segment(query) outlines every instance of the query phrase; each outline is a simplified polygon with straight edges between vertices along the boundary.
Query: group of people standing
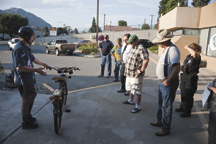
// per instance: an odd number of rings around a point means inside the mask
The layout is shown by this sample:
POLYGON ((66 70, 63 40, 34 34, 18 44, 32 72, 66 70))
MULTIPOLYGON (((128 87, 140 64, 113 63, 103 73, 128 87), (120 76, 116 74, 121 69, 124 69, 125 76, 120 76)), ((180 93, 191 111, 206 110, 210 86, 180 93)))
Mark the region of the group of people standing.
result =
MULTIPOLYGON (((199 70, 199 66, 201 62, 201 56, 200 56, 202 47, 198 43, 193 43, 184 47, 189 53, 184 62, 182 66, 180 66, 180 53, 178 47, 171 42, 171 38, 173 38, 173 35, 171 31, 164 29, 158 30, 157 37, 151 42, 158 44, 159 48, 163 51, 161 55, 157 64, 156 73, 159 81, 158 102, 157 120, 149 123, 153 126, 158 126, 162 128, 154 133, 158 136, 162 136, 170 134, 172 115, 173 103, 175 99, 177 89, 179 86, 179 74, 181 70, 180 78, 181 102, 180 107, 175 109, 177 112, 181 112, 180 117, 191 117, 191 110, 193 106, 194 99, 193 97, 197 89, 198 76, 199 70)), ((143 80, 146 68, 147 68, 149 60, 149 54, 145 46, 140 43, 136 35, 125 34, 123 41, 124 41, 123 46, 121 38, 117 38, 117 45, 113 49, 109 47, 110 53, 107 53, 107 55, 111 55, 115 60, 115 69, 114 71, 115 77, 114 81, 118 81, 119 69, 120 71, 121 88, 116 92, 125 92, 131 94, 128 100, 121 102, 124 104, 134 105, 135 103, 135 108, 130 111, 133 113, 138 113, 141 109, 140 105, 142 93, 143 80), (134 97, 136 97, 136 103, 133 102, 134 97)), ((101 66, 101 70, 103 70, 99 76, 99 77, 103 76, 104 66, 102 61, 101 66)), ((214 128, 210 129, 214 132, 210 132, 215 134, 216 130, 215 124, 213 123, 214 128)), ((214 92, 216 89, 212 86, 208 88, 214 92)), ((101 51, 108 48, 101 45, 101 51)), ((108 77, 110 77, 110 70, 108 65, 108 77)), ((210 115, 215 119, 215 113, 210 115)), ((214 136, 208 139, 213 139, 215 140, 214 136)), ((105 56, 101 53, 103 58, 105 56)), ((215 84, 216 86, 216 79, 215 84)), ((214 95, 213 100, 214 102, 214 95)))
MULTIPOLYGON (((180 68, 180 53, 178 47, 171 42, 171 38, 173 37, 172 32, 165 29, 158 30, 157 37, 151 41, 158 44, 159 48, 164 49, 160 57, 157 65, 156 72, 159 82, 158 103, 157 120, 149 123, 153 126, 158 126, 162 128, 154 133, 158 136, 162 136, 170 134, 172 115, 172 105, 174 101, 177 89, 179 85, 179 72, 182 70, 180 87, 181 91, 181 101, 180 108, 175 109, 178 112, 182 112, 181 117, 191 117, 191 110, 193 106, 193 97, 197 89, 198 76, 201 59, 200 52, 201 54, 201 46, 195 43, 185 46, 185 48, 190 53, 186 58, 182 66, 180 68)), ((123 39, 124 43, 122 45, 122 39, 118 37, 116 46, 109 40, 109 36, 107 35, 99 37, 99 40, 103 40, 100 44, 100 51, 102 56, 101 61, 101 72, 99 78, 104 76, 105 63, 107 63, 108 71, 107 79, 111 77, 111 55, 115 61, 115 77, 114 81, 119 81, 119 70, 120 72, 121 88, 117 92, 124 92, 131 94, 128 100, 121 102, 124 104, 135 105, 135 107, 130 111, 135 114, 141 110, 140 104, 141 102, 143 81, 145 73, 149 60, 149 54, 145 46, 141 43, 136 35, 127 34, 125 34, 123 39), (135 96, 136 101, 134 104, 133 100, 135 96)), ((20 94, 22 98, 22 106, 21 111, 23 120, 22 125, 22 129, 33 129, 39 126, 35 123, 36 119, 31 113, 35 98, 37 94, 35 90, 34 83, 36 82, 35 77, 35 72, 43 76, 48 74, 39 68, 34 68, 33 63, 46 67, 50 67, 47 64, 37 59, 33 54, 29 52, 28 45, 33 44, 35 32, 31 27, 21 27, 18 32, 20 40, 15 47, 12 53, 12 59, 14 71, 14 83, 18 86, 20 94)), ((216 138, 215 136, 216 130, 216 79, 214 79, 212 86, 207 87, 212 91, 208 101, 208 106, 210 110, 209 121, 209 143, 216 144, 216 138)))

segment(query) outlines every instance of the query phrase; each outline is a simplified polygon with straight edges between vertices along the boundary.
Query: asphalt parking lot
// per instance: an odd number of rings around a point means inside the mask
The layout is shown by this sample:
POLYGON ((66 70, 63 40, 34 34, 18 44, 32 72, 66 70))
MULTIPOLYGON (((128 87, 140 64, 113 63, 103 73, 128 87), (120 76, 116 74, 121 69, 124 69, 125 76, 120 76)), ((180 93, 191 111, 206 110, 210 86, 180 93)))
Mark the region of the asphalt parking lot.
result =
MULTIPOLYGON (((194 143, 199 144, 203 144, 207 143, 208 133, 207 134, 208 122, 208 113, 207 109, 202 107, 201 95, 207 83, 212 81, 216 74, 216 72, 205 68, 201 68, 199 75, 199 81, 197 93, 195 95, 194 106, 192 110, 192 116, 189 118, 181 118, 177 112, 173 111, 173 116, 171 128, 171 134, 163 137, 158 137, 153 133, 160 128, 151 126, 149 122, 156 120, 157 104, 158 81, 155 72, 156 64, 159 57, 150 52, 150 61, 145 76, 143 89, 141 106, 142 110, 138 113, 134 114, 130 113, 133 107, 129 105, 123 105, 121 102, 129 98, 116 92, 120 86, 120 82, 113 83, 114 76, 110 79, 104 78, 98 78, 100 70, 100 58, 85 58, 76 50, 72 56, 65 55, 55 56, 55 54, 45 54, 45 46, 32 46, 32 53, 39 59, 53 66, 59 67, 62 66, 78 66, 82 71, 77 71, 72 75, 72 79, 68 81, 69 94, 68 97, 68 106, 71 110, 71 113, 63 113, 62 131, 60 135, 55 135, 53 124, 52 105, 48 99, 50 95, 42 94, 38 94, 33 109, 33 113, 36 118, 39 125, 39 129, 29 130, 24 130, 20 128, 21 122, 21 116, 20 111, 21 103, 21 99, 18 93, 2 91, 0 91, 0 143, 7 144, 42 144, 57 144, 61 143, 70 144, 72 143, 77 144, 136 144, 189 144, 194 143)), ((0 60, 5 68, 5 72, 9 72, 11 68, 11 52, 7 50, 7 45, 0 45, 0 60)), ((57 75, 55 71, 47 71, 48 76, 44 77, 36 74, 37 82, 45 83, 52 89, 56 89, 58 85, 51 80, 52 77, 57 75)), ((178 107, 180 103, 180 92, 178 88, 175 101, 173 105, 174 109, 178 107)), ((3 76, 0 80, 4 80, 3 76)))

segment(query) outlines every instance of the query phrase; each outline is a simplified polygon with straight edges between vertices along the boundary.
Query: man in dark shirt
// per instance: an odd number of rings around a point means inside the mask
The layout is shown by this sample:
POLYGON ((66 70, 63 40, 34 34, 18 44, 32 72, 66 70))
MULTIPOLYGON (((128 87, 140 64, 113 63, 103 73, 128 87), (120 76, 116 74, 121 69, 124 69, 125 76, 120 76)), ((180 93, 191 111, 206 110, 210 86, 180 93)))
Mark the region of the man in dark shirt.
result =
POLYGON ((100 51, 102 56, 101 59, 101 71, 99 76, 98 76, 99 78, 104 76, 104 73, 105 63, 107 63, 108 74, 107 78, 110 78, 111 74, 111 56, 110 52, 113 47, 114 47, 113 43, 109 40, 109 36, 107 35, 105 35, 104 40, 101 44, 100 47, 100 51))
POLYGON ((34 39, 35 32, 32 28, 28 27, 21 27, 18 32, 18 33, 20 40, 16 45, 12 53, 12 58, 14 73, 14 84, 18 87, 20 94, 22 98, 22 106, 21 111, 23 120, 22 124, 22 128, 25 129, 30 129, 37 128, 39 124, 35 124, 36 118, 32 117, 31 112, 35 98, 37 94, 35 90, 34 83, 36 83, 34 71, 40 74, 41 75, 45 76, 48 74, 42 70, 44 69, 39 68, 35 68, 34 69, 33 62, 40 65, 49 67, 48 66, 48 65, 35 58, 34 55, 29 52, 28 44, 30 45, 33 43, 34 39))

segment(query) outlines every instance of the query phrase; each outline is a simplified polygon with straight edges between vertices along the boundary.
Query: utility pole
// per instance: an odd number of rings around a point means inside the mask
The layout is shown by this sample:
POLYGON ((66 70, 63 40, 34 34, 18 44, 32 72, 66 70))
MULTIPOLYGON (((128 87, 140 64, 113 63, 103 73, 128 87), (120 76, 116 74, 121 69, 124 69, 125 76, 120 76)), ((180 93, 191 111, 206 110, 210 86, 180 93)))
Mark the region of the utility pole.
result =
POLYGON ((104 16, 104 29, 103 32, 105 29, 105 13, 104 16))
POLYGON ((155 15, 150 15, 151 17, 151 30, 152 28, 153 16, 155 15))
MULTIPOLYGON (((144 29, 146 21, 146 19, 144 19, 143 29, 144 29)), ((142 26, 141 29, 142 31, 142 26)))
POLYGON ((111 24, 112 22, 110 20, 110 32, 111 30, 111 24))
POLYGON ((97 21, 96 34, 96 43, 98 47, 98 29, 99 15, 99 0, 97 0, 97 21))

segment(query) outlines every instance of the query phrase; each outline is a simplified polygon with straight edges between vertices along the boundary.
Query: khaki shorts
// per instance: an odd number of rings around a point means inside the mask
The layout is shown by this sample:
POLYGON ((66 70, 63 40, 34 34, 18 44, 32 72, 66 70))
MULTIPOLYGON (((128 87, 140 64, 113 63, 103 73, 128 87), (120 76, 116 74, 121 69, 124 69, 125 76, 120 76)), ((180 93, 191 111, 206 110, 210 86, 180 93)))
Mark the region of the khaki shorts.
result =
POLYGON ((130 90, 133 95, 141 95, 142 94, 143 80, 144 76, 140 76, 136 78, 131 78, 127 77, 126 80, 126 90, 130 90))
POLYGON ((20 94, 23 98, 25 98, 30 95, 35 95, 36 93, 34 85, 24 86, 22 86, 22 85, 18 87, 20 94))

